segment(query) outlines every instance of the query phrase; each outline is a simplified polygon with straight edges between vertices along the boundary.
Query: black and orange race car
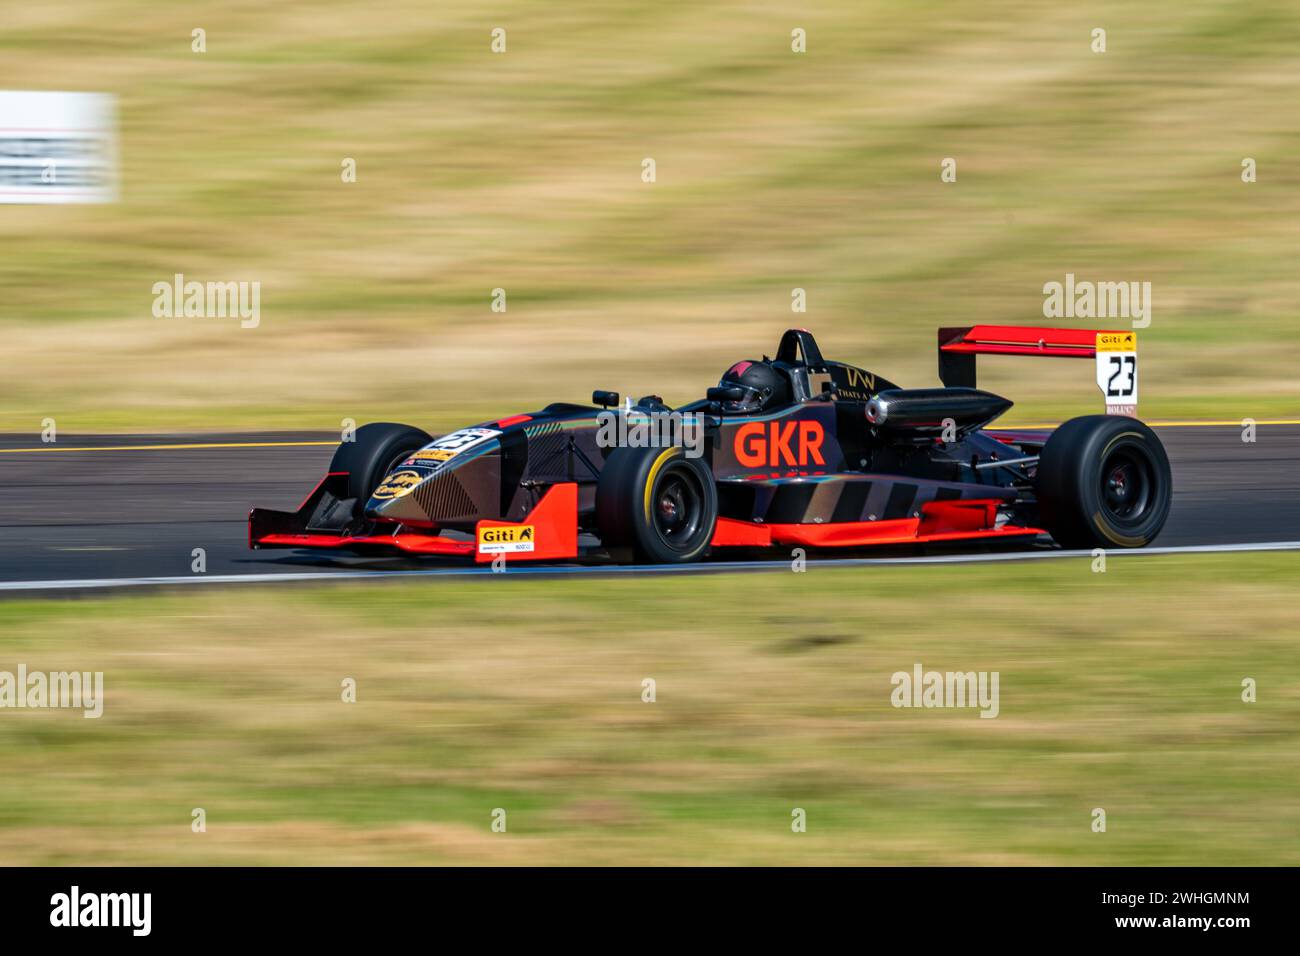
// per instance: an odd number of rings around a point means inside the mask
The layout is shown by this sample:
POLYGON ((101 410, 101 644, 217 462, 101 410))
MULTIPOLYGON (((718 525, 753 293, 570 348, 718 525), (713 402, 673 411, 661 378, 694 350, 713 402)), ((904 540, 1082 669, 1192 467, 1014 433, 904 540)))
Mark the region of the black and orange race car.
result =
POLYGON ((411 425, 368 423, 338 447, 328 473, 296 512, 253 509, 248 530, 252 548, 322 548, 453 556, 483 561, 560 560, 603 555, 620 561, 688 562, 733 549, 837 548, 989 542, 1056 543, 1067 548, 1128 548, 1148 545, 1162 529, 1171 503, 1171 468, 1158 436, 1136 418, 1137 373, 1135 332, 974 325, 939 330, 940 388, 905 389, 863 368, 824 359, 811 333, 797 328, 783 333, 775 358, 736 362, 702 400, 671 409, 654 395, 620 405, 617 393, 595 391, 592 405, 559 403, 434 437, 411 425), (1094 358, 1109 414, 1074 418, 1049 433, 987 429, 1013 402, 974 386, 977 354, 1094 358))

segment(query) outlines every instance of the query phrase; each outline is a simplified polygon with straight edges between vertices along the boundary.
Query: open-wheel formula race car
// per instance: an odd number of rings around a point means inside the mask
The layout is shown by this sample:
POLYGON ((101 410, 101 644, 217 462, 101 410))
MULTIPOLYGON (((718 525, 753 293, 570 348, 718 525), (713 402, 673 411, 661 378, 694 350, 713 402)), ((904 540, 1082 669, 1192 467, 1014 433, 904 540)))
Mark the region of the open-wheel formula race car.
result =
POLYGON ((811 333, 797 328, 783 333, 775 358, 736 362, 704 399, 673 409, 653 395, 621 406, 617 393, 597 391, 590 406, 561 402, 435 437, 413 426, 388 423, 365 424, 339 446, 326 476, 295 512, 253 509, 248 534, 252 548, 320 548, 514 560, 562 560, 603 554, 620 561, 691 562, 728 549, 832 548, 1053 540, 1065 548, 1133 548, 1151 543, 1165 523, 1171 499, 1170 463, 1156 434, 1135 418, 1137 375, 1135 332, 976 325, 939 330, 940 388, 905 389, 861 368, 824 359, 811 333), (977 354, 1094 358, 1109 414, 1073 418, 1051 432, 986 430, 1013 402, 974 386, 977 354))

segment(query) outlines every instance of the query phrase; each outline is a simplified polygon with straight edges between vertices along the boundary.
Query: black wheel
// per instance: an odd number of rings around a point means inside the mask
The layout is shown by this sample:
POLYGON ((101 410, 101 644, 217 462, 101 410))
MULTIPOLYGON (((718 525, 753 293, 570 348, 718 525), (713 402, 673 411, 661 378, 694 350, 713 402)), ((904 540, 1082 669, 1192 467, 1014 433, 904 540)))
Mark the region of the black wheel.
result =
POLYGON ((388 472, 415 451, 432 441, 431 436, 419 429, 406 425, 391 423, 370 423, 356 429, 354 442, 341 442, 331 461, 330 472, 348 472, 348 498, 355 499, 354 514, 359 515, 366 502, 388 472))
POLYGON ((1043 524, 1059 544, 1067 548, 1142 547, 1154 540, 1166 522, 1171 502, 1171 469, 1161 441, 1148 426, 1132 418, 1095 415, 1068 420, 1050 436, 1041 453, 1037 471, 1037 490, 1043 524))
POLYGON ((609 456, 601 472, 596 495, 596 522, 604 546, 614 555, 656 563, 681 563, 697 560, 708 550, 717 521, 717 494, 711 470, 701 459, 687 457, 682 447, 665 448, 619 448, 609 456))

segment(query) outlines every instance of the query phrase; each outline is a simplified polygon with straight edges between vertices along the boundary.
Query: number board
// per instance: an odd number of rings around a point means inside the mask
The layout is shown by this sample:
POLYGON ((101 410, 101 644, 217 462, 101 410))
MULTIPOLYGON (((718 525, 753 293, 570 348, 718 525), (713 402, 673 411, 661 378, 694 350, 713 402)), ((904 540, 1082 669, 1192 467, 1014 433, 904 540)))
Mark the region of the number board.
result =
POLYGON ((1097 383, 1105 398, 1107 414, 1135 416, 1138 396, 1138 379, 1136 341, 1136 332, 1098 332, 1096 342, 1096 369, 1097 383))

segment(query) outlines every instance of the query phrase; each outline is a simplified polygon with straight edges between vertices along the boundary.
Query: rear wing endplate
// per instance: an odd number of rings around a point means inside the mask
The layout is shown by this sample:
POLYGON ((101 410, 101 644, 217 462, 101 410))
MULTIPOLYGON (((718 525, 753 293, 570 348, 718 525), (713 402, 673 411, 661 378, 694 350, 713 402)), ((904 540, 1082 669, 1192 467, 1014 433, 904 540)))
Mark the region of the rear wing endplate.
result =
POLYGON ((982 354, 1095 359, 1097 384, 1104 394, 1107 414, 1135 416, 1137 401, 1137 376, 1136 333, 1129 330, 1096 330, 1017 326, 978 325, 969 327, 947 327, 938 329, 939 377, 946 387, 976 387, 976 356, 982 354))

